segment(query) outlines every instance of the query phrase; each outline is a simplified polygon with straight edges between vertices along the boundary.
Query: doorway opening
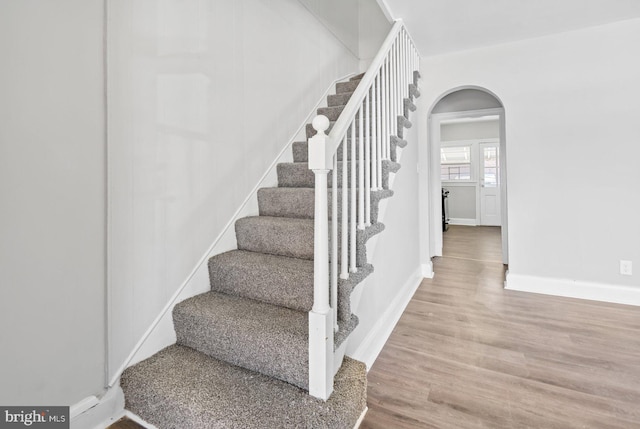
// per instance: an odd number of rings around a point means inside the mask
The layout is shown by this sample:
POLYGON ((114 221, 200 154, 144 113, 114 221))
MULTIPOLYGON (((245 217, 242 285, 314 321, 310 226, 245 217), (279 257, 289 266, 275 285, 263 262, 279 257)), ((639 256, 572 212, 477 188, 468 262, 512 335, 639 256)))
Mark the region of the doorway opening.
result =
POLYGON ((442 95, 432 108, 428 117, 430 169, 429 205, 430 209, 430 255, 443 256, 443 235, 450 225, 458 225, 500 228, 503 265, 508 263, 508 243, 505 117, 503 103, 488 90, 475 87, 457 88, 442 95))

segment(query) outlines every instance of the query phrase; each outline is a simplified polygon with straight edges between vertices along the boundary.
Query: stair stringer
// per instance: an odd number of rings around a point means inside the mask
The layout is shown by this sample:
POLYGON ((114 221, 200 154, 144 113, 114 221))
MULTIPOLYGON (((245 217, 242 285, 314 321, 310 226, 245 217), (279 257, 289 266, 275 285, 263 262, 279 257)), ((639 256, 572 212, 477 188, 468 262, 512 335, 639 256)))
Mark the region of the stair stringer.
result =
MULTIPOLYGON (((417 82, 420 76, 419 72, 414 72, 414 83, 410 85, 411 89, 409 98, 404 98, 403 105, 408 107, 404 109, 403 115, 398 117, 398 123, 403 125, 403 127, 410 128, 412 125, 409 119, 410 113, 416 109, 408 106, 414 106, 413 100, 421 95, 418 90, 417 82)), ((354 287, 350 295, 350 306, 352 314, 358 314, 358 310, 361 298, 372 276, 367 276, 354 287)), ((393 143, 396 147, 392 154, 392 160, 401 166, 402 153, 408 142, 402 139, 403 129, 399 129, 400 137, 395 136, 391 136, 393 143)), ((349 341, 350 335, 334 350, 334 376, 339 370, 345 355, 349 341)), ((379 201, 377 222, 384 225, 384 219, 388 205, 392 198, 386 198, 379 201)), ((380 234, 377 234, 368 239, 366 243, 366 254, 371 255, 375 254, 380 234)), ((387 189, 393 191, 393 185, 396 174, 398 174, 398 170, 389 172, 388 186, 387 189)))

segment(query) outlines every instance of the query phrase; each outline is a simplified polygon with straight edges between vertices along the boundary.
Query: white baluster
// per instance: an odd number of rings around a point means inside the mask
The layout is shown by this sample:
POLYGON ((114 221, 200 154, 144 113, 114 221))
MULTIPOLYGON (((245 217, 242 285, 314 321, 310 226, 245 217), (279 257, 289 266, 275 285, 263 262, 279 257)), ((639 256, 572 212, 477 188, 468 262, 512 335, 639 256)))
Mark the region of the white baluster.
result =
POLYGON ((342 187, 341 192, 342 196, 341 213, 342 220, 341 225, 341 270, 340 279, 349 279, 348 268, 348 214, 349 210, 348 203, 348 164, 347 148, 348 142, 346 133, 342 143, 342 187))
MULTIPOLYGON (((407 46, 407 40, 406 31, 403 31, 402 35, 403 45, 403 72, 404 70, 403 77, 403 87, 405 91, 405 97, 403 98, 408 98, 408 90, 409 92, 408 83, 408 69, 407 46)), ((404 102, 403 104, 403 116, 404 114, 404 102)))
POLYGON ((375 182, 374 187, 378 190, 382 189, 382 166, 381 161, 382 153, 381 149, 382 131, 381 99, 381 92, 382 68, 378 73, 375 83, 376 83, 376 136, 377 136, 375 144, 375 155, 372 159, 376 162, 375 175, 375 182))
POLYGON ((370 203, 371 181, 371 148, 372 132, 371 121, 372 117, 371 110, 371 104, 373 100, 371 89, 370 89, 365 98, 365 138, 364 142, 365 150, 364 165, 360 164, 360 168, 364 170, 364 190, 365 188, 364 196, 365 226, 371 226, 370 217, 370 203))
POLYGON ((328 399, 333 390, 333 346, 334 340, 333 319, 329 302, 329 274, 328 265, 329 261, 328 232, 327 174, 331 168, 330 161, 326 159, 326 148, 330 142, 325 132, 329 126, 329 119, 321 115, 314 118, 312 124, 317 133, 314 137, 310 138, 308 146, 309 154, 309 167, 315 175, 314 248, 314 300, 312 309, 309 313, 309 393, 313 396, 324 400, 328 399))
POLYGON ((390 144, 389 104, 389 73, 390 57, 388 54, 385 64, 385 74, 383 95, 384 99, 383 107, 384 120, 383 122, 384 128, 383 134, 385 138, 384 143, 384 152, 383 159, 387 160, 390 156, 390 152, 389 148, 390 144))
POLYGON ((400 43, 398 38, 394 50, 395 61, 394 68, 394 100, 393 98, 394 106, 394 112, 393 119, 395 135, 398 135, 398 128, 397 117, 399 114, 399 101, 402 97, 401 93, 400 76, 400 64, 399 45, 400 43))
POLYGON ((365 229, 364 195, 365 191, 364 176, 364 117, 363 107, 361 104, 358 115, 359 136, 358 147, 359 153, 358 176, 358 186, 359 190, 358 195, 358 229, 363 230, 365 229))
POLYGON ((397 135, 395 115, 395 109, 396 103, 395 99, 396 83, 396 75, 395 73, 396 63, 395 46, 395 41, 391 49, 390 77, 390 119, 390 127, 391 135, 397 135))
POLYGON ((350 211, 350 262, 350 273, 357 273, 356 260, 356 240, 357 236, 356 227, 357 220, 356 219, 356 169, 357 165, 356 146, 356 119, 355 117, 351 125, 351 159, 350 163, 351 167, 351 179, 349 183, 351 192, 350 211))
POLYGON ((334 327, 334 332, 338 332, 337 313, 337 302, 338 280, 338 185, 337 187, 338 179, 337 171, 338 169, 338 156, 336 152, 333 156, 332 185, 332 219, 331 224, 332 228, 331 235, 331 242, 332 246, 331 255, 331 297, 330 295, 334 327))
POLYGON ((407 94, 405 98, 409 98, 409 67, 408 46, 408 35, 406 31, 404 33, 404 44, 405 66, 405 80, 406 94, 407 94))
MULTIPOLYGON (((378 107, 376 82, 378 78, 378 73, 376 76, 372 84, 371 91, 371 143, 370 141, 371 152, 370 161, 371 159, 370 190, 377 190, 377 153, 376 149, 378 137, 378 120, 377 113, 378 107)), ((368 224, 371 225, 370 208, 370 201, 367 205, 368 212, 367 217, 368 224)))

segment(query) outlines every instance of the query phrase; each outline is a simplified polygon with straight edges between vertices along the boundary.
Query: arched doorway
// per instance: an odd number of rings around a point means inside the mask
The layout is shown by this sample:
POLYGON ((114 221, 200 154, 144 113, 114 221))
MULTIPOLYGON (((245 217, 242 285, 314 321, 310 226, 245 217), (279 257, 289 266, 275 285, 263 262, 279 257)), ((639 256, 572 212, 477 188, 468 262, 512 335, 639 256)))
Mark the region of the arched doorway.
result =
POLYGON ((441 95, 431 107, 428 117, 429 175, 429 197, 430 217, 429 234, 430 239, 429 248, 431 256, 442 256, 443 240, 443 224, 445 220, 461 225, 491 225, 500 227, 502 244, 502 262, 508 265, 507 177, 506 173, 507 153, 505 133, 505 112, 503 104, 497 96, 488 90, 480 87, 459 87, 451 90, 441 95), (448 193, 455 192, 458 214, 443 216, 443 184, 447 185, 448 193))

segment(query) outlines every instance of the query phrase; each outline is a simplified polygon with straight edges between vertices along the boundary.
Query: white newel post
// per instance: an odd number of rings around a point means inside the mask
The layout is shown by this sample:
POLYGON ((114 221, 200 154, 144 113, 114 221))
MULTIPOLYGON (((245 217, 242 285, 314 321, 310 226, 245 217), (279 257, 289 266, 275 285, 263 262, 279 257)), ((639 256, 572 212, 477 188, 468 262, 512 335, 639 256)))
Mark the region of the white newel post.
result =
POLYGON ((329 126, 329 120, 322 114, 313 119, 312 124, 317 134, 309 139, 308 148, 308 155, 309 167, 315 174, 314 245, 314 301, 312 309, 309 314, 309 391, 310 395, 324 400, 328 399, 333 390, 333 347, 334 341, 333 318, 332 310, 329 304, 329 244, 327 186, 327 175, 332 167, 331 158, 326 156, 326 149, 329 144, 329 139, 325 132, 329 126))

